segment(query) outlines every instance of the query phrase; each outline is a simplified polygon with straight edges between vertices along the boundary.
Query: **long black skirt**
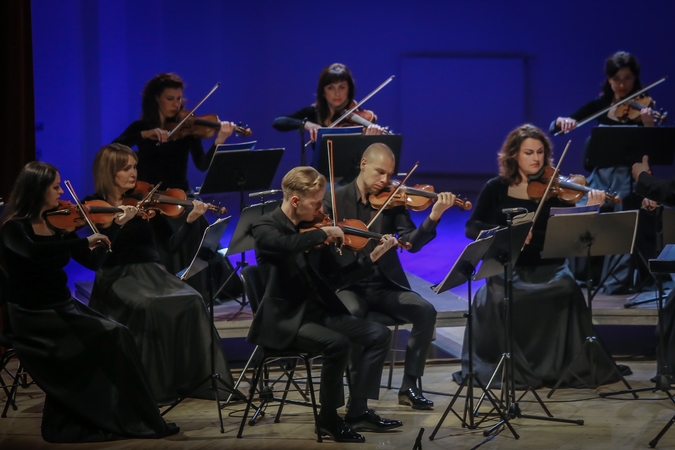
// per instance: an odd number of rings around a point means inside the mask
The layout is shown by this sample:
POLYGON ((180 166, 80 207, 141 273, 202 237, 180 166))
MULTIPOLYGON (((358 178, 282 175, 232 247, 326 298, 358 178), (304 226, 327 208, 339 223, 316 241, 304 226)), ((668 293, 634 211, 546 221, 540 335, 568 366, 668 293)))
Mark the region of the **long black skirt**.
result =
POLYGON ((26 309, 14 304, 7 304, 13 333, 12 343, 22 363, 35 382, 46 394, 41 429, 43 438, 49 442, 94 442, 133 438, 158 438, 177 432, 175 425, 166 423, 160 415, 153 397, 134 341, 128 329, 71 298, 49 309, 39 310, 26 309))
MULTIPOLYGON (((596 334, 589 319, 590 313, 582 293, 566 264, 547 264, 534 267, 515 268, 513 283, 513 348, 511 354, 514 364, 514 379, 518 387, 551 387, 562 377, 569 366, 579 379, 568 373, 560 386, 583 387, 619 381, 619 376, 615 371, 615 364, 608 353, 602 354, 604 349, 599 342, 593 352, 595 369, 595 381, 592 376, 589 352, 574 360, 581 351, 586 337, 596 334)), ((502 275, 492 277, 477 292, 472 306, 473 318, 473 368, 482 383, 487 384, 506 350, 504 286, 504 279, 502 275)), ((462 355, 462 375, 468 374, 468 326, 465 333, 462 355)), ((501 368, 491 386, 501 386, 501 368)))
POLYGON ((210 388, 211 362, 211 345, 213 337, 215 372, 219 374, 224 383, 218 383, 226 390, 233 386, 233 380, 222 351, 220 339, 201 296, 192 288, 175 276, 168 273, 162 265, 154 263, 137 263, 103 268, 98 271, 89 305, 94 309, 129 328, 138 347, 150 384, 152 392, 159 404, 170 404, 182 397, 213 398, 210 388))

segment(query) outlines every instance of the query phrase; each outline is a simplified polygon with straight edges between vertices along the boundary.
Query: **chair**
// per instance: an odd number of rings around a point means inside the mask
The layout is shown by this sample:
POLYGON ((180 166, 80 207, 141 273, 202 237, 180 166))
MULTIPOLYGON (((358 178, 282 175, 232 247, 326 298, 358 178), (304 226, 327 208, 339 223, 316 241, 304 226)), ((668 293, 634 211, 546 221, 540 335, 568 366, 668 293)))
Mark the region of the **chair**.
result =
MULTIPOLYGON (((279 401, 280 405, 275 418, 275 423, 279 423, 284 404, 291 401, 286 399, 292 383, 307 401, 306 396, 294 380, 295 369, 299 358, 304 361, 307 374, 307 385, 312 403, 300 402, 292 402, 312 407, 314 416, 315 429, 317 434, 317 442, 322 442, 317 423, 318 418, 317 407, 311 372, 311 360, 321 355, 294 350, 273 350, 257 346, 243 370, 235 385, 237 387, 253 359, 257 358, 254 370, 254 375, 251 385, 250 395, 244 412, 237 437, 241 438, 258 385, 262 381, 263 386, 260 390, 261 405, 257 408, 248 425, 255 425, 258 417, 262 415, 266 404, 272 401, 279 401), (269 374, 268 365, 274 361, 290 359, 293 361, 288 367, 281 367, 287 380, 282 399, 275 398, 272 391, 268 386, 269 374)), ((245 292, 254 314, 257 310, 264 293, 264 284, 257 266, 247 266, 242 269, 240 274, 245 292)))
POLYGON ((2 419, 6 417, 10 405, 15 412, 17 410, 16 401, 17 390, 19 386, 26 387, 29 385, 26 374, 20 362, 14 375, 7 367, 9 363, 16 355, 11 342, 5 331, 8 327, 6 303, 6 293, 8 289, 8 278, 6 273, 2 267, 0 267, 0 386, 4 391, 7 398, 5 406, 1 415, 2 419), (3 373, 8 374, 11 380, 11 384, 7 384, 4 379, 3 373))

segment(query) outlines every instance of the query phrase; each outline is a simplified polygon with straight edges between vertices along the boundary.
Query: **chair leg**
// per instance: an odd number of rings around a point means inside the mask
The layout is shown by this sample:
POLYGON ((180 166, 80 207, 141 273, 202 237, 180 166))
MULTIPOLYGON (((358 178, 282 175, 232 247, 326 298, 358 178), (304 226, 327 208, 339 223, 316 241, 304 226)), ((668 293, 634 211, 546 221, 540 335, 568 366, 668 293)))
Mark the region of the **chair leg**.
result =
POLYGON ((241 382, 245 377, 246 372, 249 368, 254 359, 257 355, 259 350, 259 346, 256 346, 240 375, 237 379, 231 392, 226 400, 221 407, 226 406, 232 400, 233 393, 237 391, 241 382))
POLYGON ((387 389, 391 390, 392 386, 393 370, 394 370, 396 349, 397 339, 399 326, 397 324, 394 328, 391 338, 391 341, 389 353, 390 358, 389 365, 389 371, 388 378, 387 389))
POLYGON ((322 439, 318 425, 318 417, 317 406, 314 389, 311 368, 312 367, 310 359, 307 357, 303 357, 307 371, 307 384, 309 388, 311 399, 314 418, 315 430, 317 437, 317 442, 321 443, 322 439))
POLYGON ((281 414, 287 398, 290 387, 292 383, 297 364, 297 358, 295 358, 287 375, 287 381, 277 413, 275 419, 275 423, 279 423, 281 414))
MULTIPOLYGON (((251 389, 248 401, 246 405, 238 433, 236 438, 241 438, 246 422, 246 420, 256 392, 256 387, 259 379, 262 373, 263 368, 265 360, 262 357, 256 367, 254 376, 253 380, 251 384, 251 389)), ((255 412, 258 413, 259 409, 255 412)))

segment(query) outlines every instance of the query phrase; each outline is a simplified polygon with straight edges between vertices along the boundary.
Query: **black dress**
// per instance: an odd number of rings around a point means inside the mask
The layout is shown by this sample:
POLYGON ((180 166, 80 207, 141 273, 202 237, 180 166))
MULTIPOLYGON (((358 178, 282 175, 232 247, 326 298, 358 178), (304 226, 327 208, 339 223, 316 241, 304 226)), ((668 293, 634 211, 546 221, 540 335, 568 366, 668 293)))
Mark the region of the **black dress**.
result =
POLYGON ((63 268, 72 258, 92 269, 101 255, 101 250, 89 251, 87 240, 73 235, 36 236, 29 221, 10 221, 0 230, 1 245, 8 271, 10 288, 8 308, 12 332, 11 339, 19 358, 37 384, 46 394, 41 429, 43 438, 50 442, 92 442, 132 438, 157 438, 178 432, 178 427, 164 422, 158 411, 132 336, 126 327, 105 317, 73 299, 66 284, 67 276, 63 268))
MULTIPOLYGON (((153 184, 162 183, 160 190, 171 188, 183 189, 191 199, 193 194, 187 176, 188 159, 190 155, 198 171, 207 171, 216 148, 213 144, 208 151, 204 152, 201 140, 194 136, 189 136, 157 145, 158 141, 141 137, 141 132, 156 128, 144 120, 139 120, 132 123, 114 142, 137 148, 138 164, 138 179, 153 184)), ((177 273, 187 267, 199 248, 203 233, 208 226, 208 222, 204 217, 200 217, 190 233, 185 237, 181 246, 171 253, 167 252, 161 246, 157 248, 162 263, 170 273, 177 273)), ((190 284, 197 289, 205 299, 209 300, 208 278, 205 272, 192 278, 190 284)), ((228 275, 225 261, 217 253, 213 259, 218 268, 215 272, 216 283, 225 281, 228 275)), ((166 219, 176 233, 184 222, 183 218, 166 219)))
MULTIPOLYGON (((554 385, 580 350, 586 336, 595 335, 589 319, 589 312, 583 295, 564 259, 540 259, 550 207, 569 206, 556 199, 550 199, 545 204, 536 223, 530 244, 525 247, 514 268, 513 281, 513 348, 511 354, 515 364, 515 385, 535 388, 554 385)), ((473 318, 473 367, 482 383, 487 383, 506 349, 505 338, 504 275, 490 277, 477 292, 472 306, 473 318)), ((501 208, 525 207, 530 213, 536 210, 537 202, 508 197, 508 185, 498 177, 490 180, 480 193, 476 206, 466 226, 466 236, 475 240, 481 230, 507 225, 501 208)), ((602 384, 618 381, 614 373, 615 363, 596 357, 596 381, 602 384)), ((575 373, 589 385, 595 384, 590 378, 590 367, 586 358, 579 358, 573 367, 575 373)), ((465 334, 462 356, 462 373, 468 373, 468 327, 465 334)), ((583 387, 587 386, 569 375, 562 386, 583 387)), ((500 385, 500 377, 496 377, 493 386, 500 385)))
POLYGON ((173 274, 168 273, 160 263, 154 236, 158 236, 168 252, 177 247, 193 225, 185 223, 178 233, 174 234, 162 215, 147 221, 137 217, 131 220, 120 229, 113 242, 113 249, 97 272, 89 306, 129 328, 139 349, 152 391, 159 404, 172 403, 180 397, 190 395, 194 389, 199 388, 198 397, 209 396, 210 383, 204 383, 211 373, 210 349, 212 336, 215 346, 215 368, 229 387, 233 386, 233 381, 222 351, 219 338, 200 294, 173 274))

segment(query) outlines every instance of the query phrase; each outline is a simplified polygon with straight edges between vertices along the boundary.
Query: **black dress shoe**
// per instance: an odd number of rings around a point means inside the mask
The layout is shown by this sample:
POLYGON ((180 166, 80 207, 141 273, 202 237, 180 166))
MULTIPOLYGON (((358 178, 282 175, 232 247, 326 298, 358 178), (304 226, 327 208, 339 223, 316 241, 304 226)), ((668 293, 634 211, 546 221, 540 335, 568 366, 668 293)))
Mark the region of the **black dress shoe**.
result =
POLYGON ((385 432, 402 426, 402 422, 399 420, 393 420, 381 418, 374 410, 368 409, 365 413, 357 417, 345 416, 345 421, 353 430, 362 431, 385 432))
POLYGON ((336 415, 336 417, 328 421, 324 421, 318 417, 317 424, 319 431, 320 436, 329 436, 334 442, 365 442, 365 438, 352 429, 342 418, 336 415))
POLYGON ((399 391, 398 397, 399 405, 408 405, 417 410, 426 410, 433 409, 434 403, 431 401, 425 398, 421 390, 415 387, 412 387, 404 391, 399 391))

